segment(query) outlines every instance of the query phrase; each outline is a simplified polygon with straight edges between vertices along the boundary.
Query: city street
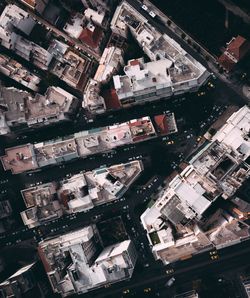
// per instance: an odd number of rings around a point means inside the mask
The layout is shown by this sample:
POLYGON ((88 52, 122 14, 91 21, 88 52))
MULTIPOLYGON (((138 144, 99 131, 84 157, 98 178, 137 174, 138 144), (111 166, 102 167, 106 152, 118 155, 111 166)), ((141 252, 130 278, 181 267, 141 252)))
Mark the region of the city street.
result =
MULTIPOLYGON (((39 242, 51 237, 60 235, 94 224, 99 224, 106 221, 119 217, 124 225, 127 238, 132 240, 135 245, 138 255, 137 263, 131 279, 101 288, 85 294, 70 297, 98 298, 155 297, 173 298, 179 290, 192 289, 194 281, 207 276, 217 276, 249 265, 250 240, 242 241, 237 244, 216 251, 217 259, 211 258, 211 249, 181 261, 167 265, 155 260, 147 236, 140 219, 141 214, 145 211, 149 204, 154 203, 160 190, 166 186, 166 179, 173 171, 178 170, 181 163, 187 161, 194 152, 199 149, 205 139, 204 135, 214 122, 222 116, 230 105, 236 109, 248 103, 248 99, 242 92, 243 84, 234 82, 224 75, 220 74, 216 65, 215 61, 208 61, 172 29, 164 24, 165 20, 159 17, 153 18, 142 7, 142 2, 135 0, 126 1, 148 19, 149 23, 155 27, 162 33, 166 33, 180 44, 184 50, 209 69, 212 73, 210 81, 197 92, 174 97, 105 113, 91 118, 85 110, 79 109, 72 121, 57 124, 47 127, 19 132, 11 136, 0 136, 0 156, 4 155, 7 148, 29 143, 37 143, 71 135, 77 132, 112 125, 147 116, 152 118, 156 115, 174 113, 178 130, 175 134, 157 136, 147 141, 122 146, 109 151, 91 155, 85 158, 80 158, 59 164, 51 165, 35 170, 15 175, 5 170, 0 164, 0 195, 8 199, 13 206, 13 215, 14 221, 7 232, 0 234, 0 255, 11 247, 17 250, 27 244, 35 250, 39 242), (103 167, 129 162, 140 159, 145 167, 138 179, 120 199, 77 213, 65 214, 60 218, 48 221, 37 227, 30 229, 21 222, 20 212, 26 209, 20 190, 54 181, 59 181, 78 173, 82 173, 103 167), (174 276, 174 284, 169 286, 165 284, 174 276)), ((33 12, 29 11, 33 18, 40 24, 44 26, 56 36, 61 38, 86 54, 86 59, 98 61, 101 57, 94 50, 72 38, 33 12)), ((29 67, 43 78, 46 78, 46 72, 35 67, 29 67)), ((71 88, 60 80, 59 86, 70 92, 71 88)), ((29 64, 15 54, 13 58, 24 64, 29 64)), ((81 100, 82 94, 77 91, 71 91, 81 100)), ((11 51, 3 48, 4 54, 11 55, 11 51)), ((237 293, 242 294, 239 286, 237 293)), ((20 88, 19 84, 12 84, 20 88)), ((15 158, 9 162, 16 162, 15 158)))

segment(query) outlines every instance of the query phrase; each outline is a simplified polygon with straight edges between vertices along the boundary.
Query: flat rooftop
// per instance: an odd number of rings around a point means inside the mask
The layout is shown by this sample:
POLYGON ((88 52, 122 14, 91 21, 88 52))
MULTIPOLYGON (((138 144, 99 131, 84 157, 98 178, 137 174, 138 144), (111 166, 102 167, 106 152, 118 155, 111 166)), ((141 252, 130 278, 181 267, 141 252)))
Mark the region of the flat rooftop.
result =
POLYGON ((124 67, 124 71, 127 76, 115 76, 114 82, 118 95, 121 93, 138 92, 146 89, 152 87, 165 85, 166 86, 170 86, 171 80, 169 74, 166 70, 171 67, 172 62, 166 59, 164 60, 156 61, 145 63, 143 59, 136 59, 129 61, 127 66, 124 67))
POLYGON ((53 142, 39 143, 34 145, 34 150, 37 162, 40 167, 58 162, 57 159, 60 160, 62 157, 61 161, 66 160, 67 160, 67 156, 70 160, 73 157, 77 157, 78 155, 75 141, 72 137, 72 139, 63 140, 55 142, 53 142))
POLYGON ((120 124, 100 128, 96 128, 88 131, 83 131, 67 137, 52 140, 35 144, 30 144, 6 149, 6 155, 1 159, 5 169, 12 169, 14 174, 27 171, 49 165, 56 164, 80 157, 85 157, 94 154, 104 152, 123 145, 147 140, 157 136, 152 122, 151 121, 150 117, 142 117, 144 118, 131 120, 120 124), (12 160, 14 155, 23 150, 25 154, 20 154, 22 157, 22 161, 18 163, 20 167, 17 171, 17 162, 12 160))
POLYGON ((24 145, 6 149, 5 151, 6 155, 2 157, 1 156, 1 161, 5 170, 11 170, 13 174, 18 174, 27 171, 32 170, 37 168, 37 165, 36 160, 34 155, 33 146, 30 144, 26 144, 28 145, 24 145))

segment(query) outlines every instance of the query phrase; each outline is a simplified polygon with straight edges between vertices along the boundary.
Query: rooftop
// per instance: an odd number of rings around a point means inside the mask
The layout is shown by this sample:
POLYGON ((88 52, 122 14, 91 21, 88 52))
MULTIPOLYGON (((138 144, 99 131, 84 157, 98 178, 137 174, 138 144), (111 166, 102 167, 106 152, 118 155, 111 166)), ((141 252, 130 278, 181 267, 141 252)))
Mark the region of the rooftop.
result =
POLYGON ((152 62, 146 63, 141 59, 137 59, 129 61, 128 65, 124 67, 125 76, 120 76, 114 77, 114 85, 120 99, 130 97, 136 96, 136 92, 141 95, 140 91, 150 92, 146 89, 154 86, 154 89, 162 89, 168 87, 172 90, 172 94, 178 92, 184 92, 188 90, 195 90, 205 82, 210 75, 205 68, 185 51, 176 41, 172 39, 166 34, 162 34, 149 24, 147 19, 125 1, 123 1, 121 5, 117 7, 111 23, 111 29, 116 33, 127 37, 128 28, 132 34, 152 62))
POLYGON ((7 76, 8 77, 20 83, 26 87, 34 91, 38 91, 38 83, 39 85, 41 79, 37 76, 31 73, 22 65, 16 61, 8 57, 1 54, 0 55, 0 72, 7 76))
POLYGON ((87 8, 84 12, 84 17, 85 15, 86 19, 90 20, 96 24, 101 26, 103 23, 105 16, 105 11, 100 11, 102 10, 97 11, 90 8, 87 8))
POLYGON ((83 29, 84 23, 85 23, 85 19, 84 15, 80 14, 81 13, 71 14, 70 19, 66 24, 63 29, 67 34, 74 38, 78 39, 83 29))
POLYGON ((73 51, 65 44, 57 40, 53 40, 49 46, 48 51, 52 54, 55 59, 51 66, 51 71, 57 76, 64 81, 69 85, 80 90, 82 90, 86 84, 88 76, 87 74, 89 70, 90 64, 89 60, 77 54, 73 51))
POLYGON ((80 294, 109 283, 113 283, 121 280, 130 278, 133 272, 136 256, 132 242, 128 240, 106 248, 100 253, 101 249, 99 236, 95 226, 93 225, 84 228, 80 230, 69 233, 59 237, 41 242, 38 249, 40 256, 51 283, 54 292, 60 293, 64 297, 74 293, 80 294))
POLYGON ((48 65, 50 64, 52 57, 45 49, 24 37, 26 35, 30 35, 31 32, 36 23, 35 21, 27 12, 15 5, 7 5, 2 13, 0 17, 0 39, 1 45, 5 47, 14 51, 18 55, 31 62, 38 67, 44 69, 48 69, 48 65), (25 34, 19 34, 15 29, 16 29, 25 34))
POLYGON ((131 120, 120 124, 79 132, 67 137, 34 144, 25 145, 6 149, 6 154, 1 160, 6 170, 11 169, 14 173, 18 173, 45 166, 56 164, 76 158, 83 157, 111 150, 114 148, 127 144, 149 140, 157 135, 151 121, 150 117, 143 117, 143 118, 131 120), (17 153, 22 157, 21 161, 16 162, 16 157, 17 153), (24 151, 25 154, 21 154, 20 152, 24 151), (13 160, 13 156, 15 156, 15 161, 13 160), (23 165, 23 170, 20 169, 23 165))
POLYGON ((47 4, 49 0, 18 0, 28 6, 30 8, 36 10, 40 13, 42 13, 46 7, 47 4))
POLYGON ((18 174, 27 171, 32 170, 37 168, 37 165, 36 160, 34 155, 33 146, 30 144, 26 144, 28 145, 23 145, 11 148, 5 150, 6 155, 1 157, 1 161, 5 170, 11 170, 13 174, 18 174))
MULTIPOLYGON (((167 222, 171 222, 176 228, 194 226, 194 223, 199 223, 202 218, 204 223, 204 213, 213 202, 220 196, 225 199, 230 199, 236 191, 250 175, 250 167, 249 163, 250 149, 249 129, 250 109, 246 106, 232 114, 228 119, 226 123, 214 136, 211 141, 206 143, 191 159, 184 169, 172 179, 168 183, 167 187, 158 194, 158 198, 153 205, 149 207, 141 216, 142 223, 148 234, 155 232, 165 231, 167 222)), ((221 211, 209 219, 208 231, 203 224, 201 235, 205 246, 201 245, 200 240, 193 228, 193 240, 183 237, 179 238, 175 243, 171 238, 153 246, 153 250, 159 258, 171 260, 174 255, 177 256, 177 246, 179 255, 189 252, 186 247, 188 242, 197 243, 190 247, 190 254, 203 249, 207 245, 222 245, 230 239, 235 242, 242 237, 248 237, 248 232, 243 228, 239 229, 239 222, 221 211), (176 243, 180 243, 184 240, 183 252, 176 243), (165 250, 168 246, 172 249, 165 250), (214 225, 215 229, 212 228, 212 222, 214 225), (203 237, 205 232, 206 238, 203 237)))
POLYGON ((103 29, 97 26, 98 25, 93 25, 92 23, 88 23, 86 27, 84 27, 79 37, 79 40, 84 43, 85 43, 89 46, 94 49, 98 49, 99 50, 100 43, 103 37, 104 33, 103 34, 103 29))
POLYGON ((75 97, 69 93, 62 89, 58 87, 49 87, 44 95, 38 94, 38 93, 34 96, 27 92, 14 88, 0 88, 0 115, 3 115, 5 122, 5 126, 10 128, 16 126, 23 124, 30 126, 43 123, 48 123, 67 119, 67 115, 71 113, 73 109, 72 108, 74 102, 77 101, 75 97))
POLYGON ((170 113, 166 114, 158 115, 154 116, 154 120, 156 128, 156 131, 160 134, 166 135, 169 134, 177 132, 177 127, 174 115, 174 113, 170 113))
POLYGON ((114 165, 110 167, 103 167, 84 173, 80 173, 64 179, 60 181, 43 184, 25 189, 21 191, 25 204, 28 209, 20 213, 21 214, 24 224, 29 226, 31 228, 39 225, 46 221, 52 220, 63 215, 63 213, 70 213, 81 212, 93 208, 98 205, 104 204, 117 199, 121 198, 123 194, 127 191, 130 185, 136 180, 143 170, 143 166, 142 162, 137 160, 123 164, 114 165))
POLYGON ((239 35, 236 37, 232 38, 232 39, 227 45, 227 47, 223 54, 219 57, 218 61, 221 65, 224 68, 228 71, 231 71, 234 67, 236 63, 237 63, 244 58, 249 51, 250 49, 250 43, 246 39, 239 35))
POLYGON ((10 39, 10 34, 11 34, 13 30, 13 26, 17 28, 25 33, 29 35, 31 31, 35 24, 35 21, 31 19, 31 18, 28 13, 24 10, 15 5, 10 4, 5 7, 0 17, 0 36, 2 39, 1 43, 5 44, 5 40, 10 39), (25 26, 29 23, 29 27, 25 26))
POLYGON ((111 77, 118 69, 121 64, 123 64, 123 60, 122 55, 123 53, 121 49, 113 46, 112 47, 108 47, 104 50, 101 58, 99 64, 99 66, 95 74, 94 79, 98 82, 102 82, 104 83, 108 81, 111 77))

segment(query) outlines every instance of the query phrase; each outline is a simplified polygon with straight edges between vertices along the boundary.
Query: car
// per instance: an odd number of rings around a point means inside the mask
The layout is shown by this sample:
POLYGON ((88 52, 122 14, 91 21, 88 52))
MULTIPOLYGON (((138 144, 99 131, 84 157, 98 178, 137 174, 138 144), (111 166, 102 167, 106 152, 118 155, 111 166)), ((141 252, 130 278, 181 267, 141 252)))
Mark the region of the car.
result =
POLYGON ((211 73, 212 78, 215 80, 218 78, 213 74, 215 73, 211 73))
POLYGON ((210 82, 208 82, 208 87, 215 89, 213 88, 215 88, 214 84, 213 84, 210 82))
POLYGON ((152 11, 150 11, 149 14, 152 18, 155 18, 156 16, 156 14, 152 11))
POLYGON ((173 277, 167 281, 165 285, 165 286, 169 287, 172 286, 175 281, 175 278, 173 277))
POLYGON ((104 287, 107 288, 111 286, 111 284, 109 283, 107 284, 105 284, 104 287))
POLYGON ((123 291, 123 294, 127 294, 131 291, 128 289, 127 289, 123 291))
POLYGON ((166 274, 169 275, 174 273, 174 269, 172 268, 166 270, 166 274))
POLYGON ((145 288, 144 290, 144 294, 145 293, 151 292, 151 288, 145 288))
POLYGON ((144 265, 145 268, 149 267, 149 264, 147 263, 145 264, 144 265))
POLYGON ((215 255, 211 256, 211 259, 214 260, 218 260, 219 258, 219 256, 218 255, 215 255))
POLYGON ((210 251, 209 254, 212 255, 216 255, 217 253, 217 251, 215 249, 214 251, 210 251))
POLYGON ((148 7, 146 5, 142 5, 141 7, 144 11, 148 11, 148 7))

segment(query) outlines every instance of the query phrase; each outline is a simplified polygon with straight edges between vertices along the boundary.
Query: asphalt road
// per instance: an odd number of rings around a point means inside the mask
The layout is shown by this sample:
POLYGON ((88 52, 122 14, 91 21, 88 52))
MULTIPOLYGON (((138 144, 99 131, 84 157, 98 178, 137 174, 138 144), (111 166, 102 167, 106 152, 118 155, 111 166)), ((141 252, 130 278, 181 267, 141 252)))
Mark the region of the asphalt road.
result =
POLYGON ((150 287, 158 292, 163 293, 168 297, 173 297, 170 289, 164 287, 165 284, 173 275, 176 280, 174 286, 176 287, 184 283, 190 282, 201 277, 204 273, 214 275, 223 273, 227 271, 233 270, 249 263, 248 258, 250 250, 249 242, 244 242, 237 245, 219 251, 220 258, 216 261, 211 260, 209 252, 206 252, 198 255, 189 260, 176 263, 171 267, 174 269, 174 273, 169 275, 166 274, 166 269, 170 267, 164 267, 159 265, 153 268, 151 266, 139 272, 135 272, 133 278, 128 282, 124 282, 116 284, 107 289, 97 290, 85 295, 84 297, 94 297, 98 298, 109 297, 126 297, 133 296, 138 297, 137 293, 143 293, 142 289, 150 287), (130 295, 124 295, 122 291, 129 289, 130 295))
MULTIPOLYGON (((98 117, 94 124, 89 124, 81 119, 67 130, 63 124, 56 129, 45 130, 39 134, 35 131, 20 136, 19 140, 0 138, 0 148, 3 152, 4 148, 17 144, 44 140, 60 135, 66 135, 70 131, 81 130, 86 127, 101 126, 125 121, 134 118, 147 115, 155 115, 167 110, 175 111, 180 133, 169 138, 174 141, 173 145, 165 146, 168 141, 161 138, 139 144, 127 146, 118 149, 108 155, 100 155, 78 160, 65 164, 43 169, 37 172, 18 175, 12 175, 8 172, 0 171, 1 179, 8 179, 7 183, 0 185, 0 190, 4 190, 12 187, 17 191, 34 183, 52 181, 83 170, 91 170, 105 164, 106 165, 125 162, 138 157, 150 163, 154 162, 154 157, 149 149, 155 147, 160 144, 173 155, 167 162, 170 168, 172 162, 178 161, 176 152, 186 152, 186 156, 193 149, 197 137, 220 115, 212 109, 214 104, 225 105, 233 102, 240 106, 244 102, 233 89, 228 88, 226 84, 218 80, 214 85, 218 86, 206 97, 200 97, 198 104, 196 95, 187 95, 188 100, 181 100, 185 97, 143 105, 122 111, 114 112, 98 117), (206 122, 202 130, 199 126, 202 119, 206 122), (210 121, 203 119, 208 119, 210 115, 214 115, 210 121), (196 98, 195 104, 191 101, 196 98), (193 137, 187 138, 191 133, 193 137)), ((10 246, 23 241, 32 239, 36 243, 45 238, 72 230, 96 222, 96 215, 102 220, 115 216, 121 215, 130 238, 134 241, 138 251, 138 264, 134 275, 130 281, 115 284, 109 288, 97 290, 83 297, 121 297, 123 290, 130 288, 131 293, 141 291, 145 287, 157 287, 165 293, 164 285, 171 276, 166 275, 166 268, 160 263, 155 261, 151 252, 148 241, 139 219, 140 211, 159 188, 165 179, 161 176, 158 181, 150 186, 151 182, 143 189, 132 189, 122 198, 108 205, 99 206, 89 211, 63 217, 34 229, 23 227, 12 232, 0 235, 0 247, 6 250, 10 246)), ((202 274, 204 270, 217 273, 224 270, 228 270, 245 263, 249 255, 250 246, 248 241, 239 245, 224 249, 219 252, 221 258, 215 262, 210 259, 208 251, 196 256, 189 260, 176 263, 173 267, 177 285, 194 279, 202 274)), ((128 0, 136 5, 141 5, 136 2, 128 0)), ((83 113, 78 116, 83 117, 83 113)))

